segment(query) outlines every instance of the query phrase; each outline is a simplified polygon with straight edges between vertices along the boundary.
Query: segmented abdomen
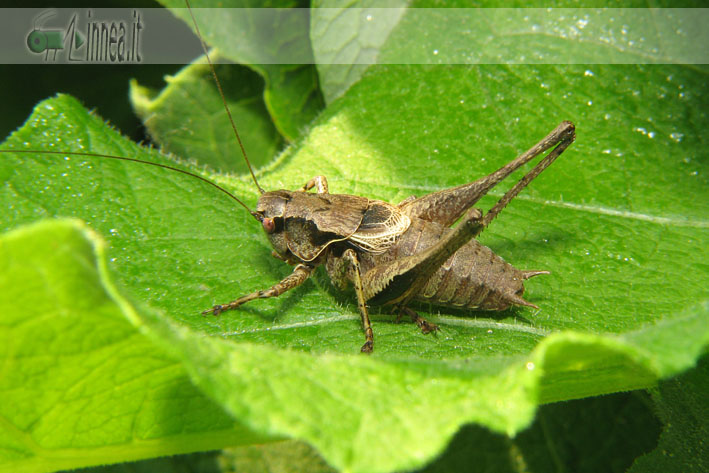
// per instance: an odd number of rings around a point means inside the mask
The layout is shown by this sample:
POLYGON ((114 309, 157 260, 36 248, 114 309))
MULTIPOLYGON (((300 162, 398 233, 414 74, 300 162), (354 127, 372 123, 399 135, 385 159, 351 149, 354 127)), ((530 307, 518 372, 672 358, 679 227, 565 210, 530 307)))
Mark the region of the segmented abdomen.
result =
POLYGON ((515 296, 519 297, 524 291, 522 272, 506 262, 476 240, 472 240, 459 249, 431 278, 417 300, 429 301, 435 304, 456 307, 479 308, 487 310, 503 310, 516 303, 515 296))

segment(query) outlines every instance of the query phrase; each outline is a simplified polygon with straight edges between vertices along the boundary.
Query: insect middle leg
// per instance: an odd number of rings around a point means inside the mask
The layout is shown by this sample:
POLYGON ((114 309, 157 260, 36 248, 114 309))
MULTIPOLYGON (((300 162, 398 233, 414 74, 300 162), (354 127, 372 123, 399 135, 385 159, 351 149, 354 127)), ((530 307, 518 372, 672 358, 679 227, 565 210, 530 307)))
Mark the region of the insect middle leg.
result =
POLYGON ((399 314, 396 321, 398 323, 403 314, 409 315, 412 321, 421 329, 422 333, 426 334, 438 331, 439 329, 438 325, 430 322, 418 315, 418 313, 411 309, 407 307, 401 307, 399 310, 399 314))
POLYGON ((315 268, 302 264, 298 264, 294 269, 292 273, 281 281, 268 289, 250 293, 226 304, 219 304, 202 312, 203 317, 209 314, 217 316, 222 312, 238 308, 241 305, 254 299, 276 297, 300 285, 307 280, 315 268))
POLYGON ((361 276, 360 265, 356 255, 355 251, 351 249, 347 249, 343 254, 343 256, 350 264, 353 275, 353 280, 358 302, 358 306, 366 339, 365 343, 361 348, 361 352, 367 353, 371 353, 373 349, 373 333, 366 303, 361 276))

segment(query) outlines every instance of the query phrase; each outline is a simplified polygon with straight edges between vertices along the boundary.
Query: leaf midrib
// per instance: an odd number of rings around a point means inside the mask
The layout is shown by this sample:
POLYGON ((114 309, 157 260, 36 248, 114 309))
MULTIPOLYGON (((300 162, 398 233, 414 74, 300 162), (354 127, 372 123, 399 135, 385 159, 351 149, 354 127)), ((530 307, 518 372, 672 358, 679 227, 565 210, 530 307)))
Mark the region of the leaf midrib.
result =
MULTIPOLYGON (((458 317, 435 316, 429 315, 428 319, 449 325, 470 328, 495 329, 524 333, 528 333, 544 337, 548 335, 553 331, 526 325, 505 323, 493 321, 474 319, 469 319, 458 317)), ((257 333, 285 330, 329 324, 345 321, 355 321, 361 318, 356 315, 340 315, 315 320, 311 320, 286 324, 276 324, 264 327, 257 327, 241 330, 221 333, 226 337, 257 333)))

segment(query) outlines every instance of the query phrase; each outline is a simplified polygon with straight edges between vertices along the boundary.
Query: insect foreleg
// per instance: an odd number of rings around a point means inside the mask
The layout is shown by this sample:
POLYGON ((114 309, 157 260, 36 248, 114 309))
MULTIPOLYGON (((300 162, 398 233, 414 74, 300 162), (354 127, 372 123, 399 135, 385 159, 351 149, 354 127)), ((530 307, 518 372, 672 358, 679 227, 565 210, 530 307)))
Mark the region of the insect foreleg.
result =
POLYGON ((303 186, 302 190, 307 191, 315 187, 317 188, 317 193, 322 194, 328 194, 329 190, 327 180, 325 176, 319 175, 311 179, 303 186))
MULTIPOLYGON (((574 139, 574 125, 570 122, 564 121, 546 137, 526 152, 496 171, 471 183, 440 191, 412 200, 407 199, 400 204, 400 209, 410 217, 416 217, 435 222, 448 226, 452 225, 466 210, 472 206, 484 195, 513 172, 536 157, 558 144, 557 148, 563 148, 555 155, 554 160, 574 139)), ((527 185, 536 175, 524 183, 523 187, 527 185)), ((547 164, 551 164, 552 158, 547 164)))
POLYGON ((349 263, 353 272, 353 280, 358 302, 358 306, 366 339, 365 343, 361 348, 361 352, 367 353, 371 353, 373 349, 373 333, 366 304, 361 276, 360 265, 354 250, 348 249, 343 254, 343 256, 349 263))
POLYGON ((315 268, 299 263, 291 274, 275 285, 268 289, 254 292, 246 295, 226 304, 216 305, 202 312, 202 315, 212 314, 216 316, 225 311, 235 309, 241 305, 254 299, 276 297, 302 284, 312 273, 315 268))

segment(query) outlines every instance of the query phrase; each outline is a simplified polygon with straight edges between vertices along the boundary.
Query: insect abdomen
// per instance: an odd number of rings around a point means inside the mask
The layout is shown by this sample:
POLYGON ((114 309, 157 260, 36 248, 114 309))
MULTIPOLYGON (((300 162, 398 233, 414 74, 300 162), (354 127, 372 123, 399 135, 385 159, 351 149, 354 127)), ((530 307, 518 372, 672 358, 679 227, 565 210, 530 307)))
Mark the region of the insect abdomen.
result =
MULTIPOLYGON (((478 308, 486 310, 504 310, 513 305, 523 305, 534 306, 520 297, 524 291, 523 281, 541 272, 536 271, 522 271, 509 264, 491 250, 475 240, 471 240, 446 261, 432 276, 421 292, 415 299, 439 305, 462 308, 478 308)), ((415 219, 408 231, 403 235, 391 254, 393 258, 420 252, 434 244, 450 229, 439 224, 419 219, 415 219)))
POLYGON ((524 292, 523 279, 523 272, 512 266, 476 240, 472 240, 461 248, 443 265, 432 276, 417 299, 431 302, 435 304, 455 307, 478 308, 486 310, 503 310, 514 304, 519 304, 520 295, 524 292))

